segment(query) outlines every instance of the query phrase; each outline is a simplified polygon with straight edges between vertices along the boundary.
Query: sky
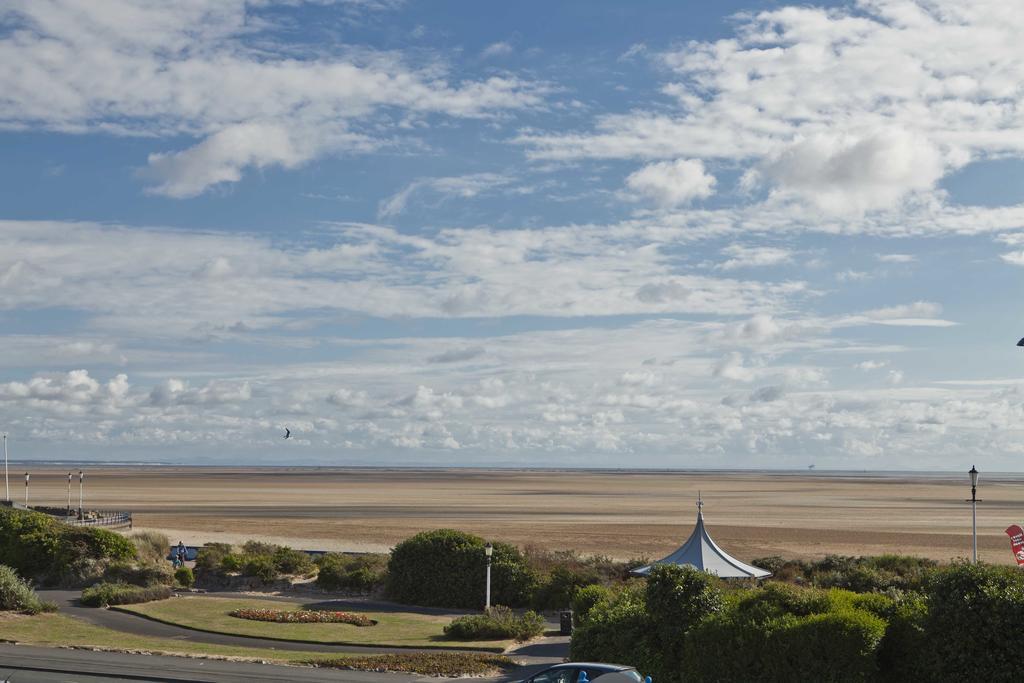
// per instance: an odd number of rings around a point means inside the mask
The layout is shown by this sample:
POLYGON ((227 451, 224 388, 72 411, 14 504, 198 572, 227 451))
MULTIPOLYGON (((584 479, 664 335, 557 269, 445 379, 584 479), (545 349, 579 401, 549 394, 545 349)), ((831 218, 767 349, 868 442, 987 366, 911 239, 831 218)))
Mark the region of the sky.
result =
POLYGON ((843 469, 1024 471, 1024 301, 1024 12, 1004 0, 872 0, 804 4, 751 0, 715 2, 296 0, 8 0, 0 5, 0 426, 8 434, 12 458, 220 464, 843 469))

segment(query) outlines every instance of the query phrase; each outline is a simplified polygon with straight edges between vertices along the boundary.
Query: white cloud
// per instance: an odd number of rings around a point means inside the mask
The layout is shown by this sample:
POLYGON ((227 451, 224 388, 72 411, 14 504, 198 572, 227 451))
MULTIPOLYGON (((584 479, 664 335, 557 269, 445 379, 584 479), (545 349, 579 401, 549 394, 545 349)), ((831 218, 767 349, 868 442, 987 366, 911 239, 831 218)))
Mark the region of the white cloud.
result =
POLYGON ((153 152, 144 176, 155 181, 149 191, 173 197, 191 197, 219 183, 237 182, 248 168, 293 168, 325 154, 366 151, 389 143, 399 127, 380 115, 362 130, 358 130, 379 108, 394 107, 413 116, 490 117, 499 112, 542 106, 548 86, 507 76, 460 82, 448 81, 445 67, 440 62, 411 67, 396 53, 377 53, 344 45, 333 46, 330 53, 304 54, 302 45, 275 44, 277 37, 263 41, 261 49, 249 47, 261 30, 274 25, 257 15, 259 8, 238 0, 197 0, 183 7, 128 0, 113 5, 57 0, 46 2, 14 2, 3 17, 12 29, 0 38, 0 75, 0 127, 169 137, 187 136, 201 140, 185 150, 153 152))
POLYGON ((869 210, 891 207, 911 191, 931 189, 944 172, 944 164, 940 150, 922 135, 899 129, 883 129, 860 135, 831 135, 821 134, 799 140, 764 163, 757 173, 769 182, 777 196, 783 198, 791 196, 804 199, 828 214, 863 213, 869 210))
POLYGON ((380 203, 378 210, 378 217, 389 218, 404 212, 410 200, 415 194, 429 191, 437 194, 441 202, 451 198, 469 199, 498 187, 505 186, 513 182, 513 178, 505 175, 490 173, 482 173, 463 176, 417 179, 398 192, 380 203))
POLYGON ((792 252, 786 249, 771 247, 751 247, 739 244, 735 244, 722 249, 722 253, 730 258, 717 267, 723 270, 731 270, 745 268, 774 266, 792 262, 792 252))
POLYGON ((513 53, 514 49, 510 43, 502 41, 491 44, 484 48, 480 54, 481 58, 486 59, 506 56, 513 53))
POLYGON ((893 253, 891 254, 877 254, 876 259, 881 262, 886 263, 892 263, 901 264, 916 262, 916 256, 908 254, 893 253))
POLYGON ((775 201, 797 200, 826 215, 848 215, 898 208, 901 203, 932 193, 940 177, 973 161, 1004 155, 1024 156, 1024 127, 1020 115, 1024 95, 1018 86, 1024 59, 1017 42, 1024 20, 1008 3, 986 0, 966 5, 955 0, 874 0, 840 8, 786 6, 740 17, 733 35, 714 42, 692 41, 655 56, 672 75, 661 91, 675 99, 678 109, 668 112, 654 104, 623 114, 600 114, 589 131, 524 131, 518 138, 532 158, 565 160, 587 158, 656 159, 678 158, 723 159, 748 167, 747 187, 764 184, 775 201))
POLYGON ((867 360, 855 364, 854 367, 861 370, 868 371, 884 368, 888 365, 888 362, 882 361, 867 360))
POLYGON ((700 160, 681 159, 650 164, 630 174, 626 179, 626 186, 635 193, 651 200, 663 207, 673 207, 685 204, 695 199, 707 198, 713 194, 716 181, 714 176, 706 172, 703 164, 700 160))

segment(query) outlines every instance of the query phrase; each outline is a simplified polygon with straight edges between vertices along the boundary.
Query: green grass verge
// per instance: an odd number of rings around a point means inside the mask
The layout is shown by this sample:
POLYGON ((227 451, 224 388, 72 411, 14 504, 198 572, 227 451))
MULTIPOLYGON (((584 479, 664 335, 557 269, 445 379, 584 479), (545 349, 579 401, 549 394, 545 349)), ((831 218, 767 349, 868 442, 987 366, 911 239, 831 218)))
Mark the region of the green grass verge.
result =
POLYGON ((0 638, 25 644, 60 647, 91 647, 121 651, 144 651, 175 655, 202 656, 226 658, 240 658, 288 663, 307 663, 320 659, 337 660, 340 655, 333 653, 312 653, 305 651, 268 650, 257 648, 236 647, 133 635, 129 633, 108 629, 60 614, 42 614, 33 616, 5 613, 0 613, 0 638))
POLYGON ((115 651, 141 651, 169 655, 261 661, 283 664, 302 665, 369 671, 391 671, 443 676, 478 676, 487 675, 517 666, 509 658, 497 655, 481 653, 417 653, 386 655, 352 655, 237 647, 140 636, 104 628, 60 614, 29 615, 0 612, 0 639, 37 646, 98 648, 115 651))
POLYGON ((119 610, 143 615, 153 619, 197 630, 235 635, 329 644, 453 649, 501 652, 513 641, 508 640, 470 641, 451 640, 444 635, 443 628, 451 621, 446 617, 410 613, 364 612, 360 613, 378 622, 372 627, 361 627, 340 623, 281 623, 250 621, 229 616, 232 610, 271 607, 282 610, 301 609, 304 603, 250 599, 196 597, 183 597, 164 601, 118 607, 119 610))

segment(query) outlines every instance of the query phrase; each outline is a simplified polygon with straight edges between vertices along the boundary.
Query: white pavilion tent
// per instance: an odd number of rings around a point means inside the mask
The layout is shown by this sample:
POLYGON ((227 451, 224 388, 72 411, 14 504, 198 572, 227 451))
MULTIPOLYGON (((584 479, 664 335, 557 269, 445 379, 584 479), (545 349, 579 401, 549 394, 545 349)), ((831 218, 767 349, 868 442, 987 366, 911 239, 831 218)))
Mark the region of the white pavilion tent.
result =
POLYGON ((630 573, 640 576, 646 576, 656 564, 664 564, 687 565, 723 578, 754 578, 759 579, 771 576, 771 572, 742 562, 731 556, 719 547, 709 535, 705 526, 702 512, 703 502, 698 498, 698 512, 696 525, 689 539, 677 550, 666 557, 651 564, 634 570, 630 573))

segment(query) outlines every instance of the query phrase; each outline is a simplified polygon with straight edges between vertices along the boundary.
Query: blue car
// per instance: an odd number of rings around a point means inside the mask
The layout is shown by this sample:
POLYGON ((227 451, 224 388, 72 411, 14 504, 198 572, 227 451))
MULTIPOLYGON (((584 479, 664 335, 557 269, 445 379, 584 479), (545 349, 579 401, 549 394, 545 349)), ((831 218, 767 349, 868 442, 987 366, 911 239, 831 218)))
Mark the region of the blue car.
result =
POLYGON ((620 674, 614 677, 618 680, 628 680, 634 683, 643 683, 644 679, 635 668, 625 666, 609 664, 580 662, 581 663, 566 663, 555 665, 534 675, 521 683, 579 683, 583 680, 590 681, 610 673, 620 674), (585 674, 585 678, 580 677, 585 674))

